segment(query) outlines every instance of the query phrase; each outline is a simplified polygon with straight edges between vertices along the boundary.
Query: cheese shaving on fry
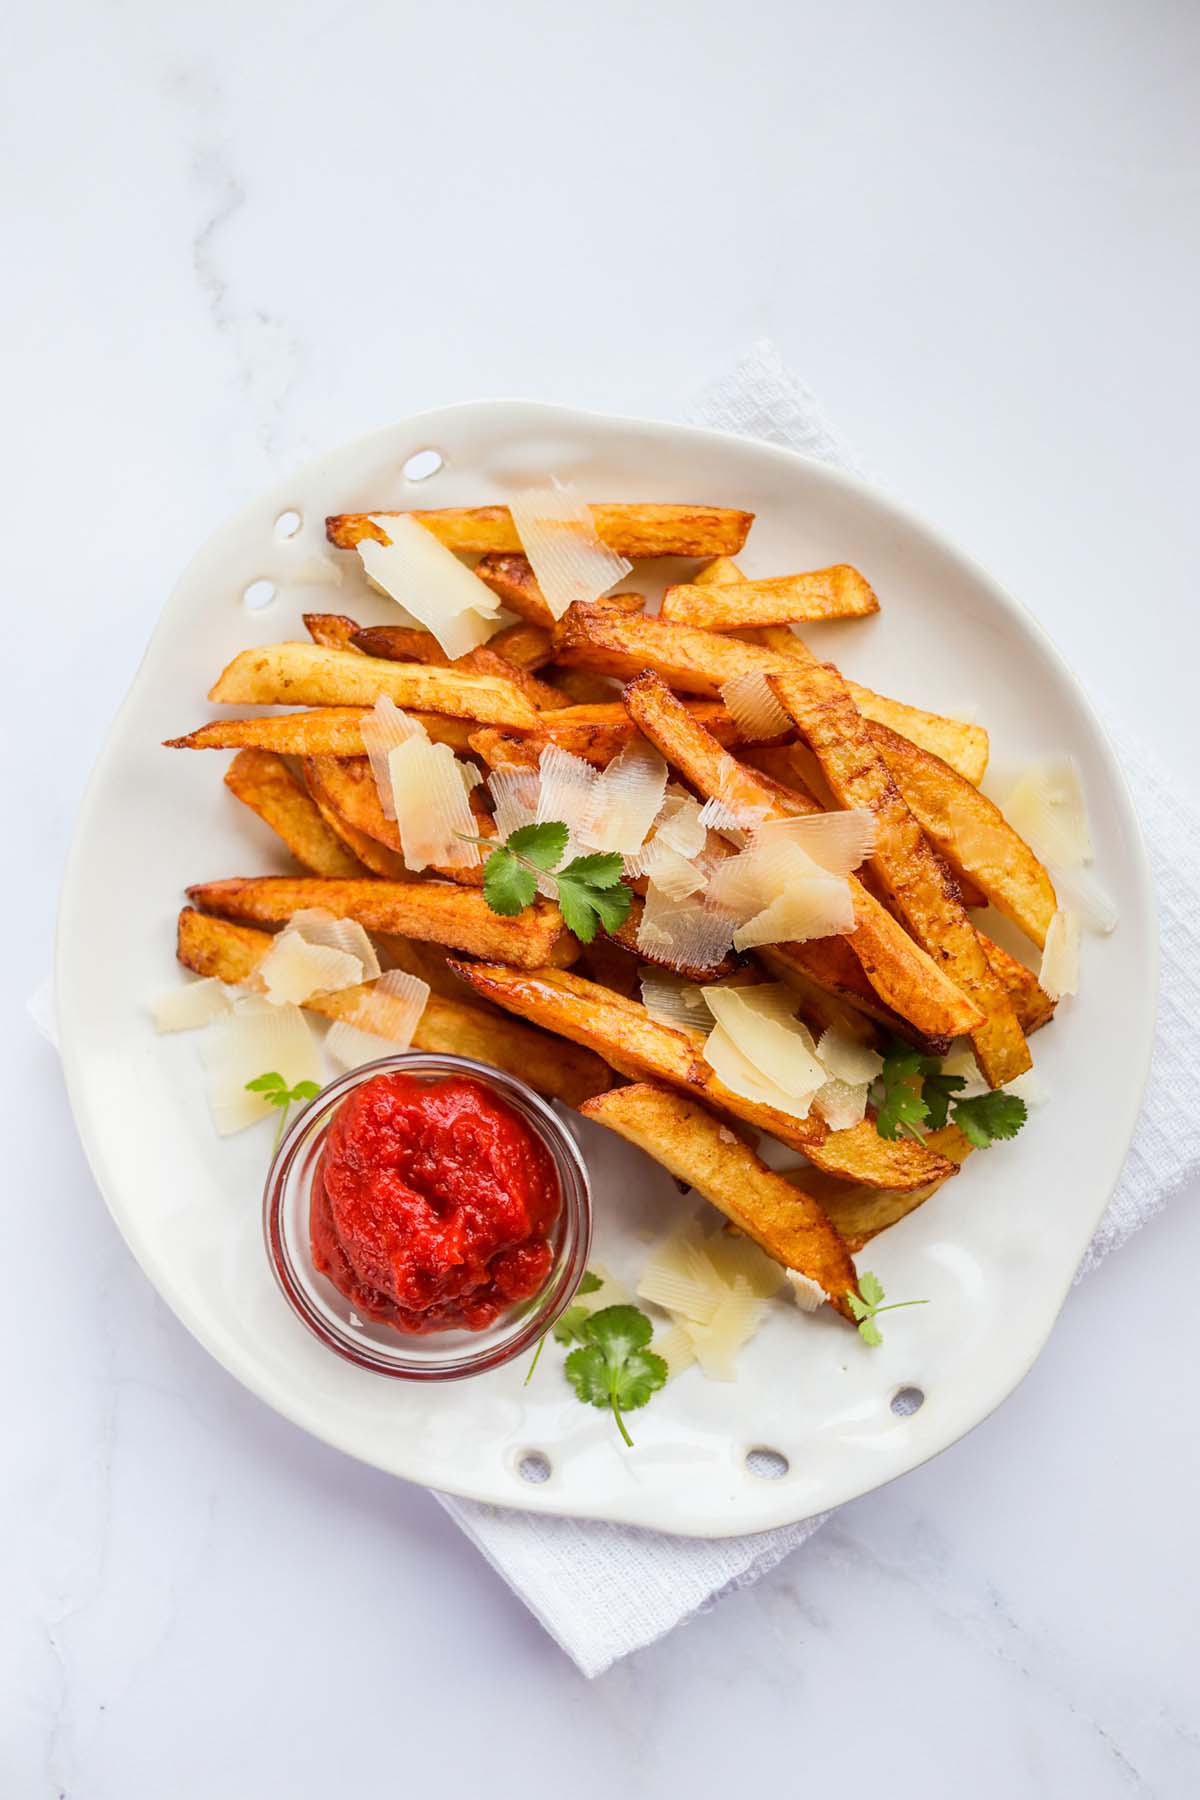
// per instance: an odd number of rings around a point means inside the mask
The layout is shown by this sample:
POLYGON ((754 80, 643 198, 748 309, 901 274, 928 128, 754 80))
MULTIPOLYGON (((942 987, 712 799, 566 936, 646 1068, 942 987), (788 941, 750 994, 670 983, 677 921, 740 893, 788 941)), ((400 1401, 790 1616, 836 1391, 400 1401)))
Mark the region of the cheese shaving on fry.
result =
POLYGON ((263 1094, 248 1092, 245 1084, 265 1073, 278 1072, 289 1087, 308 1080, 321 1084, 322 1074, 318 1045, 301 1010, 296 1005, 274 1005, 264 997, 251 995, 236 999, 232 1013, 211 1026, 202 1047, 208 1098, 217 1133, 228 1136, 271 1114, 275 1110, 263 1094))
POLYGON ((391 751, 411 738, 427 736, 424 725, 397 707, 390 697, 381 694, 376 700, 373 712, 362 719, 360 727, 364 748, 367 754, 383 812, 388 819, 396 819, 388 761, 391 751))
POLYGON ((593 850, 631 854, 640 851, 662 806, 667 782, 667 763, 658 751, 640 736, 633 739, 595 779, 583 835, 586 842, 593 850))
POLYGON ((1080 923, 1077 915, 1060 909, 1053 916, 1047 932, 1039 974, 1040 985, 1054 1001, 1078 992, 1080 949, 1080 923))
POLYGON ((802 1311, 811 1314, 817 1312, 825 1302, 826 1296, 820 1285, 808 1277, 796 1271, 788 1269, 785 1273, 795 1305, 802 1311))
POLYGON ((317 995, 330 993, 356 985, 364 979, 362 965, 358 958, 332 947, 310 943, 298 932, 286 928, 274 941, 255 972, 268 998, 276 1004, 300 1004, 317 995))
POLYGON ((417 873, 430 865, 442 868, 477 868, 481 860, 479 846, 463 840, 478 833, 454 752, 447 744, 434 744, 424 735, 411 738, 389 752, 388 764, 395 816, 401 839, 406 868, 417 873))
POLYGON ((816 1056, 829 1076, 852 1085, 870 1083, 882 1073, 883 1058, 851 1035, 848 1030, 835 1026, 827 1029, 822 1035, 817 1045, 816 1056))
POLYGON ((851 1084, 839 1078, 830 1077, 813 1096, 812 1109, 825 1120, 832 1130, 848 1129, 860 1123, 865 1116, 868 1101, 869 1083, 851 1084))
POLYGON ((407 514, 372 517, 371 523, 386 536, 386 543, 365 536, 355 545, 369 580, 435 636, 445 655, 453 660, 484 644, 500 626, 498 597, 423 525, 407 514))
POLYGON ((510 498, 509 508, 512 521, 547 605, 555 619, 561 618, 572 603, 594 601, 631 570, 632 564, 606 547, 598 536, 590 509, 571 485, 555 481, 551 484, 526 490, 510 498))
POLYGON ((415 1030, 424 1012, 430 993, 430 986, 419 978, 402 971, 391 970, 377 979, 348 1019, 334 1021, 326 1037, 326 1047, 331 1057, 343 1068, 351 1068, 410 1048, 415 1030))
POLYGON ((702 989, 704 1002, 730 1040, 764 1080, 788 1096, 784 1110, 806 1117, 812 1096, 823 1086, 828 1076, 816 1056, 811 1034, 795 1016, 796 994, 783 983, 742 988, 712 986, 702 989))
POLYGON ((637 934, 637 948, 647 959, 681 969, 715 969, 729 952, 737 916, 726 909, 712 905, 706 894, 693 894, 682 900, 673 899, 656 888, 652 881, 648 888, 637 934))
POLYGON ((492 798, 496 833, 499 840, 504 841, 516 830, 536 822, 539 799, 539 776, 534 770, 522 767, 494 769, 486 780, 492 798))
POLYGON ((651 966, 640 970, 640 984, 642 1003, 652 1018, 673 1028, 704 1036, 711 1029, 711 1015, 705 1005, 701 988, 676 976, 651 966))
POLYGON ((167 990, 152 1000, 150 1008, 155 1030, 161 1034, 199 1028, 230 1012, 231 1003, 220 981, 213 978, 204 978, 185 985, 167 990))
POLYGON ((792 720, 769 687, 764 673, 760 670, 747 670, 722 685, 721 697, 742 737, 749 743, 761 742, 793 733, 795 728, 792 720))

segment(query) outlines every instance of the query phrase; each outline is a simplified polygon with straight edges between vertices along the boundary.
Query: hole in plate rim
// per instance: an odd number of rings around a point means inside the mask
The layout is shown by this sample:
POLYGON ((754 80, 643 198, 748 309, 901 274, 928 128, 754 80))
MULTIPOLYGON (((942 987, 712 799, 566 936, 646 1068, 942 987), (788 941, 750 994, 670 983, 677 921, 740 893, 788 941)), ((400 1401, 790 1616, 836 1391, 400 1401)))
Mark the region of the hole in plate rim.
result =
POLYGON ((258 613, 267 609, 278 596, 278 589, 275 582, 267 577, 257 577, 246 585, 242 593, 241 599, 243 607, 251 613, 258 613))
POLYGON ((530 1484, 539 1485, 549 1480, 553 1472, 553 1466, 550 1459, 545 1452, 537 1449, 528 1449, 521 1452, 516 1459, 516 1472, 523 1481, 530 1484))
POLYGON ((406 481, 417 483, 425 481, 437 474, 446 466, 445 458, 441 452, 431 447, 425 447, 410 454, 402 463, 401 472, 406 481))
POLYGON ((764 1445, 752 1445, 745 1453, 743 1460, 746 1471, 757 1479, 768 1480, 781 1480, 791 1471, 790 1459, 782 1452, 772 1446, 764 1445))
POLYGON ((277 515, 274 522, 273 531, 275 538, 280 541, 288 541, 294 539, 300 531, 304 522, 302 513, 296 508, 286 508, 277 515))
POLYGON ((893 1393, 889 1402, 890 1411, 899 1418, 910 1418, 921 1409, 925 1402, 926 1396, 923 1389, 911 1382, 900 1386, 893 1393))

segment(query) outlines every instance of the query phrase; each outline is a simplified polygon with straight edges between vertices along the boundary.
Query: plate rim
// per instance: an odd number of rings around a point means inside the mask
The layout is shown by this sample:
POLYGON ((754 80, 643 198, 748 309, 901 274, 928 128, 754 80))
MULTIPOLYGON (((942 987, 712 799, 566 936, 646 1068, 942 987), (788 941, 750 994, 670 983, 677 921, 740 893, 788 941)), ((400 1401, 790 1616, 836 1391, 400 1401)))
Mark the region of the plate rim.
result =
MULTIPOLYGON (((214 538, 254 515, 282 480, 304 481, 328 460, 454 416, 512 411, 575 426, 603 425, 655 430, 769 454, 782 468, 798 465, 927 539, 938 552, 960 565, 1035 642, 1067 687, 1101 750, 1130 853, 1129 871, 1146 924, 1142 950, 1147 959, 1141 1041, 1125 1096, 1125 1117, 1119 1135, 1120 1150, 1079 1249, 1082 1254, 1117 1185, 1140 1115, 1152 1059, 1157 1018, 1160 953, 1155 886, 1147 848, 1129 782, 1105 724, 1081 682, 1036 615, 939 527, 875 482, 787 446, 705 425, 566 406, 547 401, 497 397, 462 401, 404 416, 316 455, 278 479, 215 528, 182 569, 161 608, 95 759, 75 816, 59 892, 54 949, 55 1007, 60 1054, 72 1117, 93 1178, 122 1239, 158 1295, 202 1347, 245 1388, 299 1428, 353 1458, 433 1492, 530 1513, 626 1523, 687 1539, 756 1535, 785 1527, 813 1515, 787 1506, 767 1521, 700 1529, 605 1506, 568 1506, 534 1486, 499 1503, 452 1479, 433 1485, 397 1470, 390 1458, 377 1458, 301 1413, 287 1389, 269 1379, 266 1371, 226 1353, 206 1321, 170 1279, 170 1265, 148 1251, 134 1213, 122 1206, 118 1178, 108 1169, 102 1145, 93 1134, 82 1090, 84 1076, 61 999, 69 919, 77 889, 82 843, 110 762, 116 757, 123 722, 139 691, 142 671, 175 600, 214 538)), ((1019 1386, 1043 1350, 1077 1275, 1077 1263, 1066 1276, 1027 1355, 972 1418, 903 1459, 903 1466, 880 1478, 833 1483, 821 1509, 867 1494, 936 1457, 985 1421, 1019 1386)))

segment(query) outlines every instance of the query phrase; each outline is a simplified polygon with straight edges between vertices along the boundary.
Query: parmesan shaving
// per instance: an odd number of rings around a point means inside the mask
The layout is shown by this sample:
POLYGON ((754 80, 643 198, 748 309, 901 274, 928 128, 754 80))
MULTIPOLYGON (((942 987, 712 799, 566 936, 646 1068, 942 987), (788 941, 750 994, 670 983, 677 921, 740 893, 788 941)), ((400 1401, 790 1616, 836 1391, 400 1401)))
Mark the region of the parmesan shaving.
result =
POLYGON ((299 932, 310 944, 326 946, 356 957, 362 966, 362 980, 372 980, 380 974, 380 964, 374 946, 362 925, 356 920, 337 917, 323 908, 307 908, 294 913, 284 930, 299 932))
POLYGON ((1064 869, 1077 868, 1092 860, 1093 850, 1080 773, 1074 758, 1065 757, 1033 763, 1020 774, 1001 809, 1014 829, 1024 838, 1043 862, 1064 869))
POLYGON ((360 728, 363 742, 384 814, 389 819, 396 819, 388 762, 391 750, 415 737, 427 737, 424 725, 398 708, 388 696, 378 696, 373 711, 362 719, 360 728))
MULTIPOLYGON (((539 760, 539 786, 535 816, 537 823, 557 821, 567 825, 568 839, 562 862, 570 861, 587 841, 586 832, 593 795, 600 777, 597 770, 584 760, 555 745, 549 745, 542 750, 539 760)), ((545 891, 554 892, 552 882, 545 891)))
POLYGON ((441 868, 468 868, 480 866, 480 847, 463 839, 477 835, 477 828, 452 748, 444 744, 434 744, 424 736, 411 738, 389 752, 388 763, 395 815, 402 843, 406 868, 416 873, 431 865, 441 868))
POLYGON ((833 1130, 851 1129, 865 1118, 870 1083, 853 1084, 832 1076, 813 1096, 812 1107, 833 1130))
POLYGON ((239 997, 229 1015, 217 1021, 207 1033, 202 1049, 209 1103, 218 1134, 232 1135, 276 1111, 264 1095, 247 1091, 246 1083, 268 1072, 278 1072, 290 1088, 303 1081, 323 1082, 318 1045, 299 1007, 292 1005, 276 1006, 260 996, 239 997))
POLYGON ((832 873, 812 856, 795 827, 855 820, 849 825, 836 824, 832 830, 808 834, 808 839, 828 861, 845 862, 863 842, 863 830, 853 813, 769 822, 756 831, 749 846, 736 856, 726 858, 714 871, 709 891, 712 901, 738 914, 733 943, 739 951, 766 944, 843 934, 854 929, 853 899, 844 872, 832 873))
POLYGON ((522 767, 494 769, 486 780, 493 804, 495 829, 498 839, 504 841, 516 830, 536 822, 539 794, 539 777, 535 771, 522 767))
POLYGON ((690 1278, 681 1272, 649 1265, 638 1282, 637 1293, 640 1298, 661 1306, 667 1311, 697 1323, 710 1323, 717 1309, 718 1299, 711 1281, 707 1283, 690 1278))
POLYGON ((656 827, 654 841, 662 844, 688 859, 700 855, 705 849, 707 841, 707 829, 701 821, 702 807, 690 794, 668 793, 662 807, 656 827))
POLYGON ((1076 914, 1089 929, 1102 935, 1108 935, 1114 930, 1119 920, 1119 913, 1114 901, 1089 869, 1052 866, 1050 870, 1059 906, 1076 914))
POLYGON ((341 587, 343 578, 342 566, 326 555, 317 552, 295 568, 288 571, 282 579, 289 585, 304 586, 327 586, 341 587))
POLYGON ((798 1100, 762 1073, 740 1048, 723 1026, 717 1025, 705 1041, 703 1057, 723 1084, 732 1092, 749 1101, 770 1106, 789 1115, 801 1118, 808 1117, 811 1101, 811 1093, 802 1100, 798 1100))
POLYGON ((680 969, 708 970, 716 968, 728 953, 737 921, 736 916, 726 909, 712 905, 707 895, 695 894, 681 900, 673 900, 650 883, 637 933, 637 948, 649 960, 680 969))
POLYGON ((667 779, 667 763, 656 749, 640 736, 633 739, 594 781, 583 836, 593 850, 631 854, 640 851, 662 807, 667 779))
POLYGON ((484 644, 500 626, 498 597, 429 531, 408 514, 373 517, 371 521, 385 535, 386 543, 363 537, 356 546, 368 579, 434 635, 445 655, 453 660, 484 644))
POLYGON ((363 966, 358 958, 341 950, 308 942, 300 932, 286 930, 277 936, 256 969, 256 976, 268 998, 276 1004, 300 1004, 317 995, 330 993, 356 985, 363 980, 363 966))
POLYGON ((718 1306, 710 1324, 700 1324, 683 1321, 683 1328, 691 1340, 700 1366, 710 1379, 725 1381, 736 1380, 736 1353, 755 1335, 766 1313, 766 1302, 751 1293, 745 1284, 739 1282, 738 1289, 729 1292, 718 1306))
POLYGON ((824 1291, 817 1282, 797 1271, 789 1269, 785 1272, 793 1300, 798 1308, 805 1313, 815 1313, 823 1304, 826 1297, 824 1291))
POLYGON ((780 1292, 785 1285, 786 1275, 784 1268, 764 1251, 749 1237, 738 1231, 724 1229, 716 1231, 706 1242, 705 1252, 720 1279, 731 1288, 740 1280, 746 1283, 750 1292, 761 1298, 769 1298, 780 1292))
POLYGON ((230 1012, 231 1004, 222 984, 214 978, 205 978, 163 992, 152 1001, 150 1008, 155 1030, 161 1034, 199 1028, 230 1012))
POLYGON ((560 619, 572 603, 594 601, 631 570, 631 564, 601 543, 590 509, 571 485, 556 482, 527 490, 510 498, 509 507, 513 524, 551 614, 560 619))
POLYGON ((778 846, 792 846, 804 852, 818 867, 835 876, 844 877, 857 869, 874 848, 876 835, 876 818, 868 809, 856 808, 764 822, 755 834, 754 847, 759 854, 766 855, 778 846))
POLYGON ((641 1002, 652 1018, 675 1029, 706 1036, 711 1026, 711 1017, 705 1005, 701 988, 663 971, 648 967, 640 971, 641 1002))
POLYGON ((673 1322, 664 1330, 653 1337, 651 1349, 667 1363, 668 1381, 672 1380, 695 1362, 696 1354, 692 1340, 682 1325, 673 1322))
POLYGON ((706 878, 696 866, 671 849, 664 847, 655 855, 649 872, 656 888, 670 900, 680 901, 703 889, 706 884, 706 878))
POLYGON ((1080 922, 1075 914, 1061 909, 1054 914, 1048 929, 1039 974, 1039 982, 1047 994, 1056 1001, 1069 994, 1074 995, 1078 990, 1080 939, 1080 922))
POLYGON ((961 1099, 977 1097, 990 1091, 989 1086, 981 1073, 969 1040, 958 1040, 942 1060, 941 1074, 961 1078, 966 1085, 956 1092, 961 1099))
POLYGON ((706 1005, 735 1046, 761 1076, 789 1097, 788 1112, 795 1112, 797 1103, 803 1104, 805 1117, 811 1097, 826 1083, 826 1072, 816 1057, 813 1041, 805 1026, 795 1017, 796 995, 784 983, 744 988, 712 986, 702 990, 706 1005))
POLYGON ((769 687, 765 674, 760 670, 749 670, 722 684, 721 697, 742 737, 749 743, 760 742, 792 733, 795 728, 792 720, 769 687))
POLYGON ((853 905, 845 881, 823 874, 804 882, 795 889, 781 894, 768 906, 735 931, 733 945, 739 952, 762 945, 801 941, 844 934, 853 929, 853 905))
POLYGON ((430 993, 429 983, 405 972, 393 969, 379 977, 361 1000, 349 1018, 335 1021, 326 1036, 326 1047, 331 1057, 343 1068, 349 1068, 409 1049, 417 1026, 424 1012, 430 993))
POLYGON ((822 1035, 817 1045, 816 1056, 828 1075, 851 1085, 870 1083, 882 1073, 883 1058, 852 1036, 847 1029, 835 1026, 827 1029, 822 1035))
POLYGON ((769 807, 748 805, 736 798, 744 783, 744 773, 733 757, 723 751, 718 767, 717 790, 705 803, 701 810, 700 821, 705 827, 741 842, 743 833, 754 829, 766 819, 769 807))

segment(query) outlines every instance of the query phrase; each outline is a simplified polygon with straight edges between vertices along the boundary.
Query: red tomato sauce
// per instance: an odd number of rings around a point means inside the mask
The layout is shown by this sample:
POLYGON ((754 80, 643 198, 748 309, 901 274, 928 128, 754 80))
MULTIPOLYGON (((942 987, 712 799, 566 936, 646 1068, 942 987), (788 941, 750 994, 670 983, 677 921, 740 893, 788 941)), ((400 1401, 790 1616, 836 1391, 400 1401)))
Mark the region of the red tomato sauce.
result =
POLYGON ((314 1265, 363 1313, 404 1333, 486 1328, 504 1310, 538 1292, 554 1258, 548 1236, 561 1208, 561 1191, 550 1153, 521 1116, 480 1081, 462 1076, 432 1081, 398 1072, 378 1075, 348 1094, 331 1122, 310 1195, 310 1234, 314 1265))

